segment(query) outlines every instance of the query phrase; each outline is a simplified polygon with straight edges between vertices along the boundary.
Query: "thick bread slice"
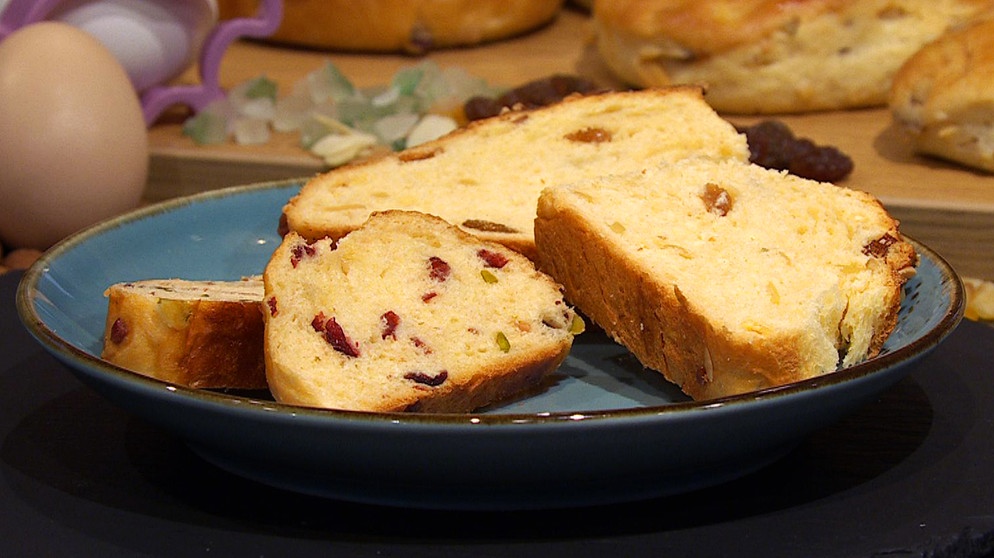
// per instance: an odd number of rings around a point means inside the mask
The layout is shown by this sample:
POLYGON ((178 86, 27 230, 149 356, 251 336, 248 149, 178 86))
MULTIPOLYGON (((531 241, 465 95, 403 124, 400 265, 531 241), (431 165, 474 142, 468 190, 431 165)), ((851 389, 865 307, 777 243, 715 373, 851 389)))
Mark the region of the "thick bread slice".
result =
POLYGON ((392 211, 374 214, 364 226, 336 242, 326 239, 310 243, 293 232, 286 236, 265 270, 265 350, 269 387, 278 401, 306 406, 367 411, 466 412, 494 402, 534 386, 557 367, 570 351, 574 333, 582 322, 563 301, 560 286, 536 269, 531 261, 501 245, 484 242, 433 216, 411 212, 392 211))
POLYGON ((195 388, 266 389, 263 353, 263 319, 261 305, 263 290, 261 276, 238 281, 145 280, 112 285, 105 292, 108 302, 102 358, 121 367, 162 380, 195 388))
POLYGON ((536 236, 542 268, 565 286, 567 299, 630 350, 646 366, 661 372, 694 399, 709 399, 784 384, 830 372, 876 354, 895 325, 904 282, 913 275, 918 256, 898 231, 898 225, 871 195, 739 163, 687 160, 646 171, 546 189, 539 200, 536 236))
POLYGON ((722 159, 748 160, 747 140, 705 103, 699 88, 680 88, 609 93, 570 98, 558 104, 529 111, 514 111, 473 123, 438 140, 395 154, 334 170, 314 178, 284 207, 284 227, 313 241, 326 236, 337 239, 361 225, 372 212, 390 209, 412 210, 436 215, 486 240, 499 242, 534 259, 533 223, 538 193, 547 185, 641 168, 693 155, 722 159))

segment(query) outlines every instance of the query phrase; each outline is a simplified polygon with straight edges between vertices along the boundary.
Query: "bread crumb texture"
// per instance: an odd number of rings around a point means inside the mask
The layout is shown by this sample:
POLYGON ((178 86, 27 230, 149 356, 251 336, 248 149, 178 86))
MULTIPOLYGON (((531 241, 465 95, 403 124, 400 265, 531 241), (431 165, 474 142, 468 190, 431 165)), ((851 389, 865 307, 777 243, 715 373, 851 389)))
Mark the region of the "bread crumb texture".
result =
POLYGON ((529 111, 509 112, 499 116, 475 122, 439 140, 375 160, 333 170, 309 181, 300 193, 284 207, 288 228, 313 241, 324 236, 336 238, 359 226, 372 212, 390 209, 410 210, 436 215, 483 238, 505 244, 530 256, 534 253, 533 224, 538 195, 544 187, 571 180, 637 170, 666 161, 694 155, 716 159, 749 160, 745 138, 709 107, 696 87, 626 92, 617 92, 570 98, 554 105, 529 111))
POLYGON ((823 374, 873 356, 894 327, 904 282, 912 275, 918 258, 879 203, 868 194, 735 162, 714 163, 690 159, 647 171, 549 188, 540 197, 536 234, 542 267, 566 286, 567 298, 639 357, 645 365, 660 371, 695 398, 708 398, 758 389, 823 374))
POLYGON ((562 362, 569 350, 579 319, 563 300, 560 286, 536 269, 530 260, 500 245, 484 242, 436 218, 412 212, 392 211, 374 214, 364 226, 336 242, 329 239, 310 242, 291 232, 275 252, 265 272, 266 340, 267 373, 272 394, 280 401, 310 406, 369 411, 469 411, 533 386, 562 362))

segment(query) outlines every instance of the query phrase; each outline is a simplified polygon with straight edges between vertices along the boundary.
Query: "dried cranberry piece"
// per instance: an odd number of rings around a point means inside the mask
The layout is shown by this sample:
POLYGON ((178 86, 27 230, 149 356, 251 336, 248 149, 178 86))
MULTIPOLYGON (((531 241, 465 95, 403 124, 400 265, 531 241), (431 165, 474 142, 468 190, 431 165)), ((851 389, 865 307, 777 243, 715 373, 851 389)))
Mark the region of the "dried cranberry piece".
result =
POLYGON ((476 255, 486 262, 486 266, 499 269, 504 267, 510 260, 503 254, 486 249, 479 249, 476 255))
POLYGON ((125 340, 129 332, 129 328, 126 322, 121 318, 116 318, 111 327, 110 338, 111 342, 115 344, 120 344, 125 340))
POLYGON ((316 252, 314 246, 307 244, 297 244, 291 251, 291 264, 293 268, 296 268, 300 262, 305 257, 310 257, 314 256, 316 252))
POLYGON ((381 317, 381 338, 385 339, 389 338, 396 339, 396 329, 401 321, 399 317, 394 311, 386 311, 381 317))
POLYGON ((276 297, 272 297, 267 300, 267 305, 269 309, 271 317, 275 317, 278 314, 277 301, 276 297))
POLYGON ((432 354, 433 350, 421 339, 417 337, 411 337, 410 339, 413 345, 418 348, 421 349, 424 354, 432 354))
POLYGON ((317 332, 324 333, 327 319, 323 312, 319 312, 312 320, 311 324, 313 329, 317 332))
POLYGON ((443 282, 448 279, 448 278, 451 273, 451 267, 447 262, 436 256, 429 257, 429 274, 432 279, 439 282, 443 282))
POLYGON ((433 387, 437 387, 447 380, 448 374, 446 370, 442 370, 433 376, 420 371, 415 371, 409 372, 404 375, 404 378, 415 382, 421 384, 433 387))
POLYGON ((424 293, 421 298, 423 302, 427 303, 438 295, 438 293, 434 291, 429 291, 431 292, 424 293))
POLYGON ((322 311, 314 317, 311 324, 315 331, 322 333, 325 340, 336 350, 350 357, 359 357, 359 348, 345 333, 340 324, 338 324, 334 317, 326 319, 322 311))

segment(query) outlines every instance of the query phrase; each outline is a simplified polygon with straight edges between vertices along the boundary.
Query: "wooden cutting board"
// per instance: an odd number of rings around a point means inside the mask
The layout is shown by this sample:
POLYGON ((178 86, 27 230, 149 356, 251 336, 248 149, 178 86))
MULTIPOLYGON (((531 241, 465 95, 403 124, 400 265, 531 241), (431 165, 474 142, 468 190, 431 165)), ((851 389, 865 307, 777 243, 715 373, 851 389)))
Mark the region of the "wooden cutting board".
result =
MULTIPOLYGON (((963 275, 994 280, 994 176, 914 155, 901 131, 893 126, 886 108, 776 117, 790 126, 797 135, 840 148, 854 159, 855 170, 843 185, 875 194, 899 220, 905 232, 936 250, 963 275)), ((296 134, 279 134, 262 146, 197 146, 180 131, 186 112, 180 108, 165 115, 150 131, 151 167, 146 199, 153 201, 222 187, 313 175, 324 170, 322 162, 299 147, 296 134)), ((497 85, 512 86, 555 73, 572 73, 589 77, 607 86, 617 86, 594 52, 586 14, 566 9, 551 25, 521 37, 478 47, 435 52, 429 57, 443 67, 458 66, 497 85)), ((277 82, 281 91, 287 91, 301 78, 330 59, 359 87, 385 84, 398 69, 418 63, 421 59, 407 56, 328 53, 255 42, 235 43, 226 54, 221 69, 221 84, 227 88, 262 74, 277 82)), ((728 116, 734 124, 754 123, 758 118, 728 116)), ((180 80, 195 84, 196 74, 190 71, 180 80)))

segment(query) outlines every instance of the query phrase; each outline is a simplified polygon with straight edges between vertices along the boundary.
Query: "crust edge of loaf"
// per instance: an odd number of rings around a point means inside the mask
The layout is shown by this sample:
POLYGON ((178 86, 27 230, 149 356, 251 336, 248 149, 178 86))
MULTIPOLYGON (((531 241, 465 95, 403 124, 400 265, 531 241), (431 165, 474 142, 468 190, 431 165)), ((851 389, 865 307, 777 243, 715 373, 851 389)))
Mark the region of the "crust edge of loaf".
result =
POLYGON ((267 389, 262 350, 263 318, 259 303, 254 301, 222 301, 202 300, 176 301, 189 317, 183 325, 171 324, 159 317, 152 297, 127 291, 118 284, 107 288, 108 307, 101 358, 113 364, 152 378, 196 389, 267 389), (133 327, 124 343, 115 343, 111 340, 114 323, 120 318, 132 323, 140 323, 142 327, 133 327))
MULTIPOLYGON (((685 301, 678 287, 656 282, 628 260, 628 256, 586 226, 582 218, 568 207, 554 209, 551 193, 547 189, 540 198, 535 231, 541 269, 563 285, 567 299, 620 344, 626 347, 647 367, 657 371, 695 400, 703 400, 745 393, 804 380, 827 372, 805 369, 805 357, 794 349, 798 332, 744 343, 712 326, 685 301), (582 266, 601 279, 611 277, 610 282, 580 278, 583 272, 562 262, 583 262, 582 266), (645 304, 646 300, 658 300, 658 308, 645 304)), ((876 356, 897 323, 903 284, 913 271, 918 258, 912 246, 902 239, 880 264, 890 267, 889 278, 896 288, 873 332, 867 357, 876 356)))

